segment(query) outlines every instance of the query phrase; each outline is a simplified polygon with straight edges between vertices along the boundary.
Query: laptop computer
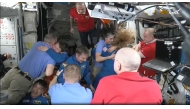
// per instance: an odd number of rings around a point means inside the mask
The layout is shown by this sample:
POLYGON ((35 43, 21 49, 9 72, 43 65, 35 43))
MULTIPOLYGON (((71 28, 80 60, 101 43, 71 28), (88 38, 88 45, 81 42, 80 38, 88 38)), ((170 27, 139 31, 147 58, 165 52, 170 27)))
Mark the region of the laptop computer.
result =
POLYGON ((156 58, 147 62, 142 65, 142 66, 147 68, 150 69, 161 72, 165 72, 169 70, 170 70, 175 67, 180 63, 181 57, 181 49, 178 49, 179 46, 181 46, 181 42, 170 42, 160 41, 156 41, 156 58), (173 48, 173 49, 170 48, 174 47, 173 48))
POLYGON ((181 71, 176 78, 176 80, 189 87, 190 87, 190 67, 186 66, 184 66, 181 70, 181 71))

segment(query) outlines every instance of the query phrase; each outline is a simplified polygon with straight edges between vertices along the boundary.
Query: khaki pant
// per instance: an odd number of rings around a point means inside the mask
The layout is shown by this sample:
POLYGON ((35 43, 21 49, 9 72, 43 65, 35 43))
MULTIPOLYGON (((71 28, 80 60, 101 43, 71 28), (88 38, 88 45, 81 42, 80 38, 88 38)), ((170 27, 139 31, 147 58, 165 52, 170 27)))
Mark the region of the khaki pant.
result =
POLYGON ((93 68, 92 75, 92 80, 94 80, 97 75, 101 70, 102 69, 94 66, 93 68))
POLYGON ((31 85, 32 85, 32 81, 30 81, 20 74, 18 73, 21 71, 16 69, 16 68, 12 68, 14 69, 9 70, 6 74, 1 80, 1 90, 8 90, 8 99, 7 104, 12 104, 14 105, 18 103, 25 95, 28 91, 31 85))

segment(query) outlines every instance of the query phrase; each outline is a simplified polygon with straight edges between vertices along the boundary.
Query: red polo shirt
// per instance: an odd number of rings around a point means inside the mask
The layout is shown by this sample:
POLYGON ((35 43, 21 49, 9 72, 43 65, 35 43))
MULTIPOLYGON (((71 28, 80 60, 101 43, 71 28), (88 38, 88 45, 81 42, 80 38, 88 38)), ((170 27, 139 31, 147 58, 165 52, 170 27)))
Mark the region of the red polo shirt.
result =
POLYGON ((95 27, 94 19, 90 17, 88 11, 86 10, 87 11, 83 14, 78 14, 77 9, 76 11, 76 7, 75 7, 71 9, 70 12, 70 17, 74 18, 75 22, 76 21, 79 33, 80 32, 87 32, 91 30, 95 27))
POLYGON ((141 77, 138 72, 124 72, 118 75, 108 76, 101 79, 96 90, 94 97, 91 103, 92 104, 161 104, 162 100, 162 96, 160 88, 158 84, 153 80, 146 77, 141 77))
POLYGON ((151 60, 155 58, 156 46, 156 42, 154 41, 151 43, 147 43, 149 44, 144 43, 144 42, 143 40, 140 44, 140 51, 145 57, 146 58, 141 58, 141 62, 138 72, 147 77, 155 76, 156 75, 156 71, 148 69, 143 67, 142 64, 144 64, 146 62, 151 60))

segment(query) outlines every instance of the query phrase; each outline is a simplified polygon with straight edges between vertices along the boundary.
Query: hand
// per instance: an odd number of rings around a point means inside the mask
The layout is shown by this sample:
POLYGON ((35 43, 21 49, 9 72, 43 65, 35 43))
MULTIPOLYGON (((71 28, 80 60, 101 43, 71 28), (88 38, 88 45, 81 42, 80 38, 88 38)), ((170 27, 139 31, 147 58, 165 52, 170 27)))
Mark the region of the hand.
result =
POLYGON ((40 46, 36 48, 41 51, 46 52, 49 48, 45 46, 40 46))
POLYGON ((59 69, 56 74, 58 77, 60 75, 63 70, 63 68, 60 72, 59 69))
POLYGON ((95 91, 94 87, 91 85, 90 84, 90 88, 92 92, 93 94, 95 91))
POLYGON ((114 52, 113 54, 109 56, 109 59, 114 59, 115 55, 114 52))
POLYGON ((70 31, 73 35, 74 33, 74 29, 72 28, 70 28, 70 31))
POLYGON ((7 53, 6 53, 3 55, 7 58, 5 59, 12 59, 12 58, 11 54, 7 53))

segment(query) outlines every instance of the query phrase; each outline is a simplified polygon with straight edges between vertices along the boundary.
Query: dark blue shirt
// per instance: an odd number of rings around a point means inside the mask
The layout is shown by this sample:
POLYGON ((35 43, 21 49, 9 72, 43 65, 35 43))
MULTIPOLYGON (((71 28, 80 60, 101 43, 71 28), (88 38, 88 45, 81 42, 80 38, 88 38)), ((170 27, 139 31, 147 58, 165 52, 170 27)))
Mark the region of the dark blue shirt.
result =
MULTIPOLYGON (((90 69, 88 60, 82 63, 78 62, 76 58, 76 55, 74 55, 70 57, 63 63, 69 64, 67 65, 74 64, 78 65, 81 69, 82 75, 81 74, 82 78, 84 75, 84 78, 88 84, 89 85, 93 84, 92 83, 90 77, 90 69)), ((57 81, 59 82, 57 83, 63 83, 66 81, 63 79, 63 75, 64 71, 62 71, 62 72, 59 76, 57 81)), ((61 63, 59 70, 60 72, 63 68, 64 69, 65 66, 62 64, 61 63)))
POLYGON ((50 56, 57 64, 61 64, 62 63, 68 58, 68 54, 66 52, 59 54, 54 51, 52 50, 54 49, 49 49, 46 51, 50 56))
POLYGON ((46 98, 41 95, 36 98, 32 98, 31 95, 31 93, 30 93, 26 94, 27 95, 23 98, 22 98, 18 104, 19 105, 49 105, 49 104, 46 98))

